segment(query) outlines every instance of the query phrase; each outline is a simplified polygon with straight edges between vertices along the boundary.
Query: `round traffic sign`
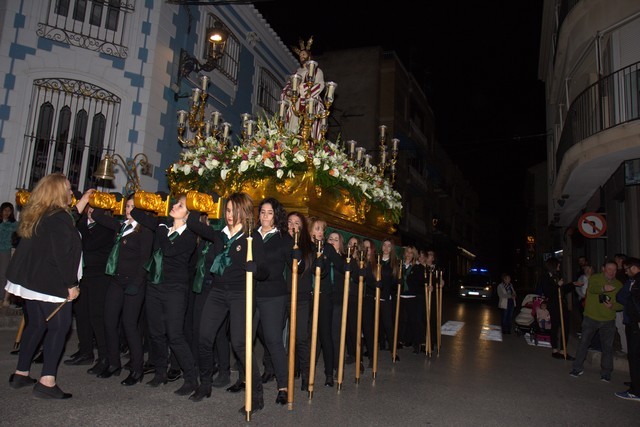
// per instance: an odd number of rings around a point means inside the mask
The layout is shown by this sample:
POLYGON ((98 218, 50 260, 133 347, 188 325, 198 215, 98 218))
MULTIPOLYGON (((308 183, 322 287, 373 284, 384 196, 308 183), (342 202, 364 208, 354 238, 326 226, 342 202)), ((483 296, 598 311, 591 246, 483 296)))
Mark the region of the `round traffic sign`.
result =
POLYGON ((605 233, 606 229, 606 221, 603 215, 593 212, 589 212, 582 215, 578 221, 578 229, 582 235, 588 238, 594 238, 601 237, 605 233))

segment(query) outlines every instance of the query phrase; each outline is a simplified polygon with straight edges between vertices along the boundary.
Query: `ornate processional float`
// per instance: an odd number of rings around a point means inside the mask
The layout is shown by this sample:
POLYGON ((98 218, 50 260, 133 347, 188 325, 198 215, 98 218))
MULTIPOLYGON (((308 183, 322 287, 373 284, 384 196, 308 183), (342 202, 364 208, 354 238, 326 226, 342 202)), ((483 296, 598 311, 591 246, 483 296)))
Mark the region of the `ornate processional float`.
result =
POLYGON ((265 116, 253 120, 249 114, 242 114, 242 127, 237 145, 230 143, 230 125, 222 120, 221 114, 214 110, 209 118, 205 112, 209 80, 207 76, 200 76, 201 88, 194 88, 190 101, 190 110, 178 112, 178 140, 184 148, 179 158, 166 172, 172 194, 177 194, 197 191, 200 195, 192 195, 188 198, 209 213, 211 218, 220 218, 223 207, 205 195, 218 194, 222 199, 235 192, 247 192, 257 204, 266 197, 273 197, 279 200, 288 211, 298 211, 306 215, 324 218, 330 227, 381 240, 395 232, 402 212, 401 196, 394 188, 399 139, 392 139, 388 145, 385 125, 379 126, 379 163, 375 165, 364 147, 356 147, 356 141, 333 142, 325 138, 327 123, 337 84, 315 80, 321 71, 315 61, 308 60, 289 80, 283 91, 277 114, 271 117, 265 116))

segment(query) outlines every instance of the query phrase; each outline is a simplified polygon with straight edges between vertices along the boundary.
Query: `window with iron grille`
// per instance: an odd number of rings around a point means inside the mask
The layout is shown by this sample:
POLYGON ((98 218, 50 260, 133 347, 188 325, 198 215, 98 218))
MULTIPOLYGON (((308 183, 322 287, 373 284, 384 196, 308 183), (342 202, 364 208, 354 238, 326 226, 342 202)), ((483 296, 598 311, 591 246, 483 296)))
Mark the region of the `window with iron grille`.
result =
POLYGON ((52 78, 34 80, 31 105, 35 106, 30 113, 21 156, 18 187, 31 188, 43 177, 54 172, 61 172, 67 176, 73 188, 80 189, 95 187, 96 183, 93 174, 98 166, 104 151, 109 147, 113 150, 113 144, 108 142, 115 140, 117 121, 121 100, 115 95, 87 82, 69 79, 52 78))
POLYGON ((280 94, 283 85, 265 68, 261 67, 260 69, 257 98, 257 104, 264 109, 265 112, 271 115, 275 114, 277 110, 277 103, 280 98, 280 94))
POLYGON ((123 37, 126 14, 135 11, 135 0, 49 0, 49 6, 47 10, 46 21, 38 24, 37 35, 44 38, 118 57, 124 58, 128 57, 128 48, 123 45, 123 37))

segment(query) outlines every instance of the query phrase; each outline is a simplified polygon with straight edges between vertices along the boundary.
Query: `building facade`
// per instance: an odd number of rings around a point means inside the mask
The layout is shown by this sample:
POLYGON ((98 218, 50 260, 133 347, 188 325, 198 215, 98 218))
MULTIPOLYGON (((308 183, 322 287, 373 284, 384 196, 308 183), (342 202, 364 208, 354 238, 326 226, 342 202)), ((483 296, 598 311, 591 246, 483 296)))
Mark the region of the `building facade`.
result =
POLYGON ((635 256, 640 255, 638 202, 640 195, 639 177, 640 162, 640 114, 640 2, 629 0, 611 1, 601 0, 548 0, 544 2, 539 69, 540 78, 546 83, 548 148, 547 169, 547 222, 553 235, 552 245, 540 252, 562 251, 568 270, 579 255, 585 255, 595 266, 619 252, 635 256), (592 224, 589 213, 605 219, 592 224))

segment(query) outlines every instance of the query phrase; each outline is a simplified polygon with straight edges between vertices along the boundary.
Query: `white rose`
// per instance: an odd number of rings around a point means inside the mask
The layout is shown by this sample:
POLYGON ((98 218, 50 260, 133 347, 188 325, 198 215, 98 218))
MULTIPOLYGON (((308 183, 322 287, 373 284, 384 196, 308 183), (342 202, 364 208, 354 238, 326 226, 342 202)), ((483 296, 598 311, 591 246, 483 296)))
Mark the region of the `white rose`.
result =
POLYGON ((191 165, 187 164, 185 164, 183 168, 183 171, 185 175, 186 175, 190 174, 191 170, 191 165))
POLYGON ((230 169, 226 168, 224 168, 220 171, 220 175, 222 180, 226 180, 227 175, 230 169))
POLYGON ((283 177, 284 173, 285 172, 281 169, 278 169, 276 173, 278 179, 281 179, 283 177))
POLYGON ((273 162, 270 158, 268 158, 264 161, 263 165, 267 167, 273 169, 275 166, 273 162))
POLYGON ((239 172, 242 172, 240 173, 247 171, 249 167, 249 162, 246 160, 242 160, 239 167, 239 172))

